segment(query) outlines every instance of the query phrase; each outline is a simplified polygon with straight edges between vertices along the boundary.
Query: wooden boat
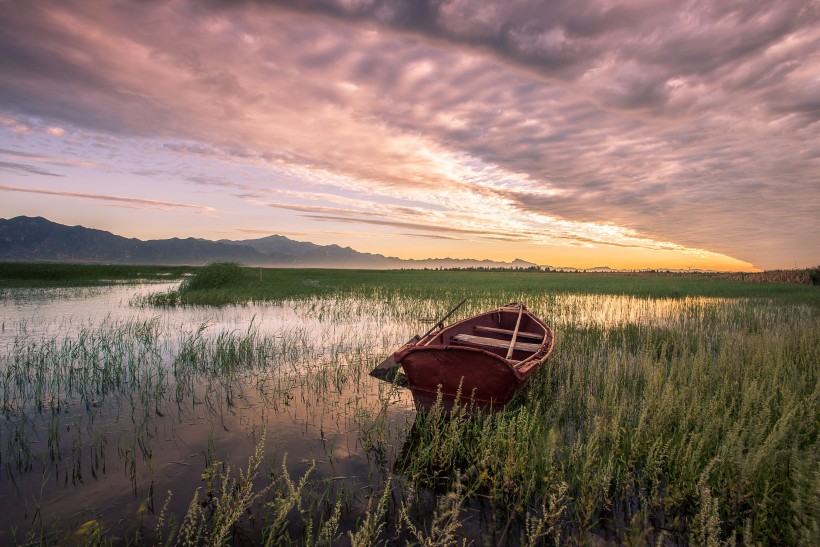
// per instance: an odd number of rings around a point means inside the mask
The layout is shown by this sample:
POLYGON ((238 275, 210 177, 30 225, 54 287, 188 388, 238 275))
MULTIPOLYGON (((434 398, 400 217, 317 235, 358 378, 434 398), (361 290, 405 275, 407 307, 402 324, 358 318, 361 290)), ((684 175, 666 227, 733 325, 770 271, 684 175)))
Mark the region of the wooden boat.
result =
POLYGON ((463 302, 424 335, 414 337, 370 373, 378 377, 387 376, 400 365, 416 403, 426 407, 435 402, 439 390, 445 400, 454 399, 458 396, 464 401, 473 401, 481 406, 500 407, 507 403, 522 384, 552 354, 554 338, 551 329, 519 303, 514 303, 454 323, 444 328, 443 323, 463 302))

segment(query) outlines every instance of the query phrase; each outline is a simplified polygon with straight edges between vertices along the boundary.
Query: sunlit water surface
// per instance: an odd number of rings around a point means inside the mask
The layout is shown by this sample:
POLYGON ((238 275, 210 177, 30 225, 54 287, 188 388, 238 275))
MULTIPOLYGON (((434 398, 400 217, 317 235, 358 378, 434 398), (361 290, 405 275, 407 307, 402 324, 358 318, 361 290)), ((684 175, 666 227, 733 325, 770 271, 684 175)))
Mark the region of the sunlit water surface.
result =
POLYGON ((168 511, 183 514, 207 464, 215 459, 241 466, 263 438, 268 462, 280 469, 284 458, 288 471, 297 478, 315 463, 315 476, 328 478, 328 487, 365 500, 364 485, 378 484, 380 471, 402 446, 400 437, 412 421, 414 410, 410 394, 367 376, 369 370, 408 337, 417 324, 395 320, 395 314, 366 312, 356 301, 333 300, 251 304, 234 306, 157 308, 139 305, 141 296, 173 287, 153 284, 71 289, 5 289, 0 295, 0 366, 4 379, 0 488, 0 540, 14 530, 47 529, 53 521, 68 530, 94 518, 127 530, 142 513, 159 511, 169 491, 174 492, 168 511), (193 367, 179 362, 182 348, 205 347, 200 357, 226 360, 225 356, 244 342, 266 348, 272 358, 245 365, 240 354, 231 369, 210 370, 207 362, 193 367), (117 382, 92 390, 81 384, 108 363, 125 366, 117 382), (21 379, 13 375, 22 357, 45 360, 46 367, 29 366, 36 376, 21 379), (140 324, 151 339, 141 348, 140 324), (65 388, 70 376, 77 385, 65 388))

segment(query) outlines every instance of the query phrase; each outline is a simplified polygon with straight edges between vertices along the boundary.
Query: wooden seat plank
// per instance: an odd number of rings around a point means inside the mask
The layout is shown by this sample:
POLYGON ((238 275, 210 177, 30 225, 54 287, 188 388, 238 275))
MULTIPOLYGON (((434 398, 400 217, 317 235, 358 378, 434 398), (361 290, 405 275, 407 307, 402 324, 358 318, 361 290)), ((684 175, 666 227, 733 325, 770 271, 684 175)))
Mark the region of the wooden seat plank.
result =
MULTIPOLYGON (((453 341, 503 349, 509 348, 511 342, 507 341, 465 334, 459 334, 452 337, 453 341)), ((541 344, 536 344, 521 342, 516 342, 514 350, 530 352, 536 352, 541 348, 541 344)))
MULTIPOLYGON (((487 327, 478 325, 474 327, 474 332, 481 332, 501 334, 512 336, 513 332, 514 331, 510 330, 492 327, 487 327)), ((539 342, 543 340, 543 335, 534 333, 523 332, 519 332, 517 337, 538 340, 539 342)))

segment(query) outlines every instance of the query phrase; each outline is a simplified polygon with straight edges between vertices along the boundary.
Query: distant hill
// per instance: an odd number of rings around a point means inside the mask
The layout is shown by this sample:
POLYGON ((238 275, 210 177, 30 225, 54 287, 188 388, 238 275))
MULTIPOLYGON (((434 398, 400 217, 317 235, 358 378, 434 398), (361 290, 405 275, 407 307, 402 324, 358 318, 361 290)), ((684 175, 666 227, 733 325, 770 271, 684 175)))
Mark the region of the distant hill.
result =
POLYGON ((106 231, 86 228, 82 226, 65 226, 40 217, 20 217, 0 221, 0 260, 19 261, 93 262, 102 263, 163 264, 200 264, 215 261, 233 260, 248 263, 261 260, 266 257, 254 249, 192 238, 142 241, 138 239, 118 236, 106 231))
POLYGON ((236 261, 249 266, 388 269, 401 268, 526 268, 537 265, 519 259, 509 263, 485 260, 449 259, 404 260, 378 254, 362 253, 347 247, 295 241, 279 234, 258 239, 213 241, 193 238, 182 239, 176 238, 146 241, 119 236, 106 231, 77 226, 67 226, 39 217, 20 216, 9 219, 0 219, 0 261, 118 263, 129 264, 197 265, 218 261, 236 261))
POLYGON ((273 235, 262 238, 246 240, 220 240, 220 242, 236 246, 249 247, 268 257, 274 264, 305 267, 349 267, 372 268, 400 268, 403 261, 397 258, 374 254, 357 252, 349 247, 341 247, 337 245, 318 245, 313 243, 296 241, 280 235, 273 235))

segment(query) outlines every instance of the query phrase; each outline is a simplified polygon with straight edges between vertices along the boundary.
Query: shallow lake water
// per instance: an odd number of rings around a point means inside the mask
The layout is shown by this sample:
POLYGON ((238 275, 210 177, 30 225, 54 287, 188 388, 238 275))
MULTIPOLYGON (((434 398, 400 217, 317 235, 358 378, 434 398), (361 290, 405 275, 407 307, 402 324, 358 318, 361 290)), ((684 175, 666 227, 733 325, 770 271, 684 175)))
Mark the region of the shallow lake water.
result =
MULTIPOLYGON (((142 296, 174 288, 171 283, 72 289, 0 289, 0 374, 3 417, 0 427, 0 542, 19 541, 29 532, 47 536, 50 529, 74 530, 91 521, 99 522, 115 537, 132 534, 166 505, 169 514, 184 515, 195 490, 203 485, 202 471, 216 460, 239 468, 263 441, 266 466, 261 475, 286 471, 296 479, 312 468, 316 501, 345 498, 349 523, 363 514, 372 493, 389 474, 411 428, 416 412, 409 392, 370 377, 367 372, 410 337, 428 328, 424 320, 445 312, 447 303, 404 300, 332 298, 225 306, 159 308, 140 305, 142 296)), ((545 296, 530 299, 526 305, 555 329, 558 353, 563 330, 607 328, 625 324, 666 328, 726 310, 719 299, 642 299, 620 296, 575 295, 545 296)), ((485 301, 468 303, 456 319, 487 309, 485 301)))
POLYGON ((172 288, 160 285, 127 285, 102 288, 7 290, 1 295, 0 368, 3 374, 2 466, 0 470, 0 542, 15 528, 22 534, 31 529, 47 529, 57 521, 62 529, 73 529, 92 519, 104 522, 114 529, 131 530, 145 512, 158 511, 172 491, 169 512, 183 515, 205 469, 214 459, 241 466, 263 438, 267 462, 280 469, 284 458, 288 472, 297 478, 315 464, 314 477, 325 477, 328 487, 348 493, 353 507, 366 499, 361 489, 371 484, 402 441, 385 437, 406 432, 415 412, 410 394, 366 375, 369 370, 405 339, 417 325, 394 320, 385 314, 361 313, 356 302, 330 300, 161 309, 139 306, 139 296, 172 288), (118 372, 104 377, 106 367, 118 372))

